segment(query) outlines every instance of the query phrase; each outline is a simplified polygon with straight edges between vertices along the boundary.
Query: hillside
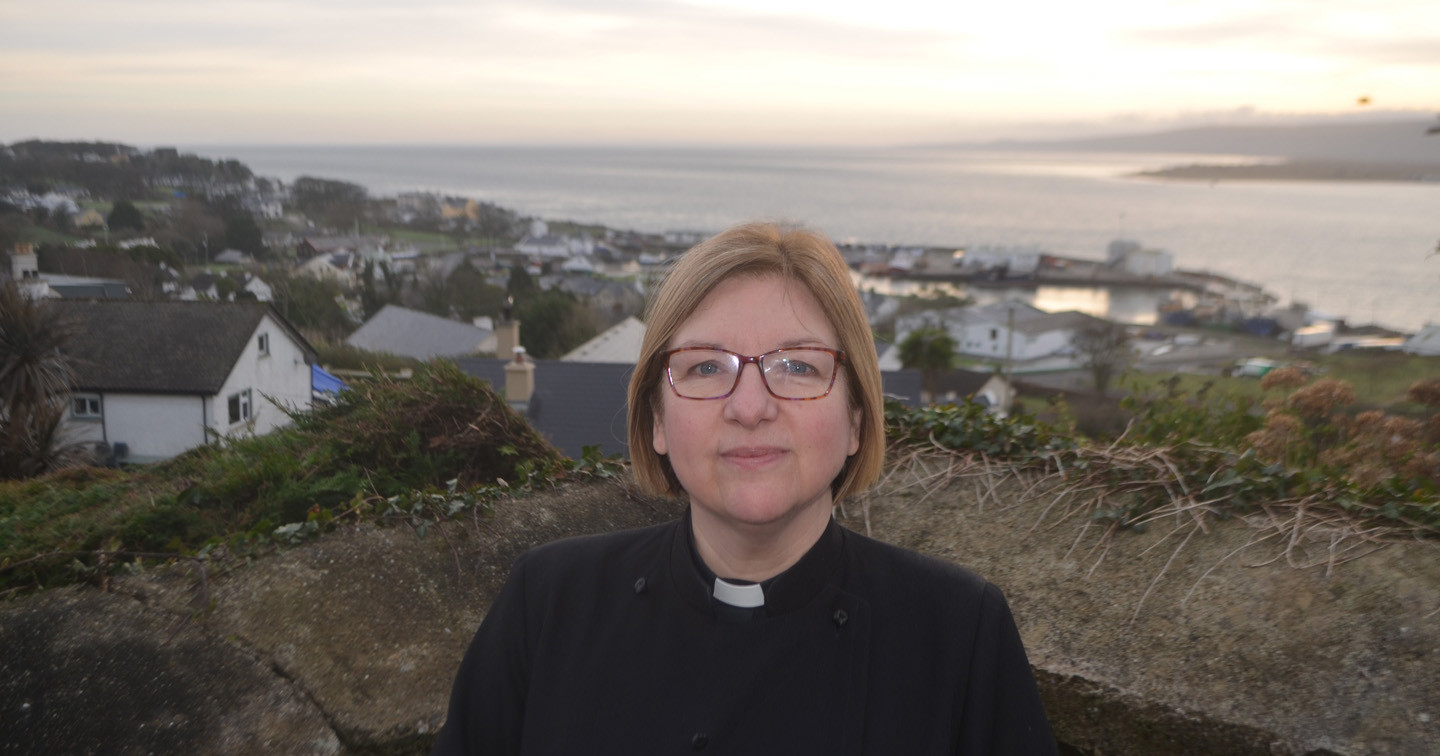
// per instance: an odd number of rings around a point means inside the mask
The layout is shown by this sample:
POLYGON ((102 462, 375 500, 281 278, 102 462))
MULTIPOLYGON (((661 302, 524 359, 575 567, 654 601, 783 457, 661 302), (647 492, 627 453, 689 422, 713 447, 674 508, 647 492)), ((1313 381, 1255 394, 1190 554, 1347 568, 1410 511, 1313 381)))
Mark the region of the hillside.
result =
POLYGON ((1341 162, 1440 165, 1440 135, 1427 135, 1427 130, 1437 124, 1435 120, 1415 119, 1368 123, 1347 123, 1282 126, 1217 126, 1141 134, 1071 140, 1037 141, 1001 141, 983 145, 985 149, 1044 151, 1084 151, 1212 154, 1281 158, 1298 161, 1336 161, 1341 162))

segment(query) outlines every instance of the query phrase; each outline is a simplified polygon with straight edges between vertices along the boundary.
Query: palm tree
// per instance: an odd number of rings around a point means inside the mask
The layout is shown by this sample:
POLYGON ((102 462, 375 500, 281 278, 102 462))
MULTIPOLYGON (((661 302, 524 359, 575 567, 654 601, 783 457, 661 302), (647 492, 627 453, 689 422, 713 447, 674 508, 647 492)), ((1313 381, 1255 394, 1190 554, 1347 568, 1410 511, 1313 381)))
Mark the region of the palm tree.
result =
POLYGON ((0 478, 32 477, 58 465, 61 451, 60 426, 67 409, 74 374, 62 350, 73 332, 74 325, 58 311, 41 300, 34 300, 24 295, 14 281, 6 281, 0 288, 0 478))

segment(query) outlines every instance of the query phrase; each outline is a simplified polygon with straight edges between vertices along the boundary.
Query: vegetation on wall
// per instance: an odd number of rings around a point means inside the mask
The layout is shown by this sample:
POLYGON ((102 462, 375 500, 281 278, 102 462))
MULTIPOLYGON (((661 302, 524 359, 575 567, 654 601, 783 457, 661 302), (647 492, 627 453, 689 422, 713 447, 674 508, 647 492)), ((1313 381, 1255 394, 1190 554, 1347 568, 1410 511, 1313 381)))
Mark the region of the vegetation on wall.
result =
POLYGON ((1124 401, 1133 418, 1123 434, 1106 443, 1083 440, 1069 427, 1040 423, 1022 414, 1001 421, 973 403, 910 410, 892 404, 886 412, 898 468, 912 470, 930 454, 960 460, 946 475, 931 476, 927 485, 947 484, 954 475, 1046 475, 1094 519, 1112 528, 1144 528, 1149 522, 1183 513, 1201 523, 1205 517, 1255 516, 1275 527, 1291 528, 1295 536, 1316 527, 1360 536, 1363 541, 1381 538, 1440 538, 1440 378, 1413 383, 1408 395, 1418 417, 1372 410, 1353 412, 1354 392, 1347 382, 1328 378, 1314 380, 1297 370, 1279 370, 1267 375, 1262 385, 1267 394, 1262 400, 1211 391, 1207 385, 1194 392, 1180 390, 1178 380, 1162 384, 1160 391, 1132 395, 1124 401))
POLYGON ((294 425, 259 437, 239 437, 196 449, 165 463, 135 469, 75 468, 24 481, 0 482, 0 595, 103 576, 118 565, 212 553, 247 554, 320 531, 336 520, 410 518, 423 511, 446 516, 525 486, 547 484, 564 477, 606 471, 611 464, 593 454, 578 462, 568 461, 484 383, 465 375, 449 361, 423 364, 407 382, 380 377, 352 384, 335 405, 294 416, 294 425))

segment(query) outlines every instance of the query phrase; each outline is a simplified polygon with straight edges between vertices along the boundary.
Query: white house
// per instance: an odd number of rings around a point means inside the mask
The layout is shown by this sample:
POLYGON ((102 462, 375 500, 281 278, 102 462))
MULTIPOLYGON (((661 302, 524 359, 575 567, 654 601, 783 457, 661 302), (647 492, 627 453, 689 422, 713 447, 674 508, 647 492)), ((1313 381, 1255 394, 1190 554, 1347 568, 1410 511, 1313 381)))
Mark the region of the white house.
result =
POLYGON ((515 244, 513 248, 516 252, 540 258, 567 258, 576 252, 571 239, 563 236, 549 234, 542 236, 527 235, 515 244))
POLYGON ((361 262, 354 252, 336 252, 314 256, 294 269, 295 275, 303 275, 323 281, 332 281, 345 286, 354 286, 357 281, 357 271, 361 262))
POLYGON ((1139 276, 1162 276, 1171 274, 1174 269, 1173 256, 1163 250, 1143 248, 1137 241, 1118 239, 1111 242, 1107 249, 1107 264, 1111 267, 1139 276))
POLYGON ((142 302, 126 300, 59 300, 52 303, 77 322, 79 329, 66 348, 77 377, 65 429, 67 441, 107 443, 121 461, 148 462, 169 458, 200 445, 240 434, 262 434, 290 422, 280 406, 307 410, 312 402, 311 368, 316 352, 272 306, 256 302, 142 302))
POLYGON ((268 302, 273 301, 274 297, 273 288, 266 282, 258 276, 247 276, 247 277, 240 290, 250 293, 260 302, 268 302))
POLYGON ((957 354, 994 361, 1004 361, 1008 358, 1015 363, 1031 363, 1048 358, 1046 368, 1057 369, 1067 367, 1073 355, 1072 341, 1077 331, 1100 319, 1075 311, 1050 313, 1020 302, 1005 302, 978 307, 958 308, 945 311, 923 311, 898 319, 896 325, 896 342, 901 342, 911 331, 921 327, 943 327, 955 342, 957 354))
POLYGON ((1401 351, 1412 354, 1431 356, 1440 356, 1440 324, 1427 324, 1423 329, 1406 340, 1401 347, 1401 351))

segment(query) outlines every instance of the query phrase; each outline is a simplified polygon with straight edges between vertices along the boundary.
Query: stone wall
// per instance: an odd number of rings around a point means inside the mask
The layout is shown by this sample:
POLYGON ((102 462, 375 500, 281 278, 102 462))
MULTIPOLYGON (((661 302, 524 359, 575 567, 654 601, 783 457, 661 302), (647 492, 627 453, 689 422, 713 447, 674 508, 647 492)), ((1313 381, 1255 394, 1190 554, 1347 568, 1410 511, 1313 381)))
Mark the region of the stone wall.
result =
MULTIPOLYGON (((1294 567, 1284 559, 1284 539, 1232 520, 1192 534, 1185 520, 1103 538, 1084 512, 1065 513, 1050 493, 1012 483, 997 490, 964 481, 930 495, 891 491, 868 500, 873 535, 973 567, 1004 588, 1015 611, 1057 736, 1083 754, 1419 754, 1440 740, 1440 555, 1428 544, 1392 545, 1333 567, 1294 567)), ((514 556, 533 545, 567 535, 646 525, 675 517, 677 505, 644 499, 620 483, 597 483, 501 502, 486 517, 465 516, 423 536, 406 525, 354 527, 200 581, 185 564, 113 581, 107 593, 91 587, 63 588, 0 606, 0 753, 424 754, 442 720, 454 668, 514 556)), ((863 532, 867 526, 856 501, 847 524, 863 532)))

